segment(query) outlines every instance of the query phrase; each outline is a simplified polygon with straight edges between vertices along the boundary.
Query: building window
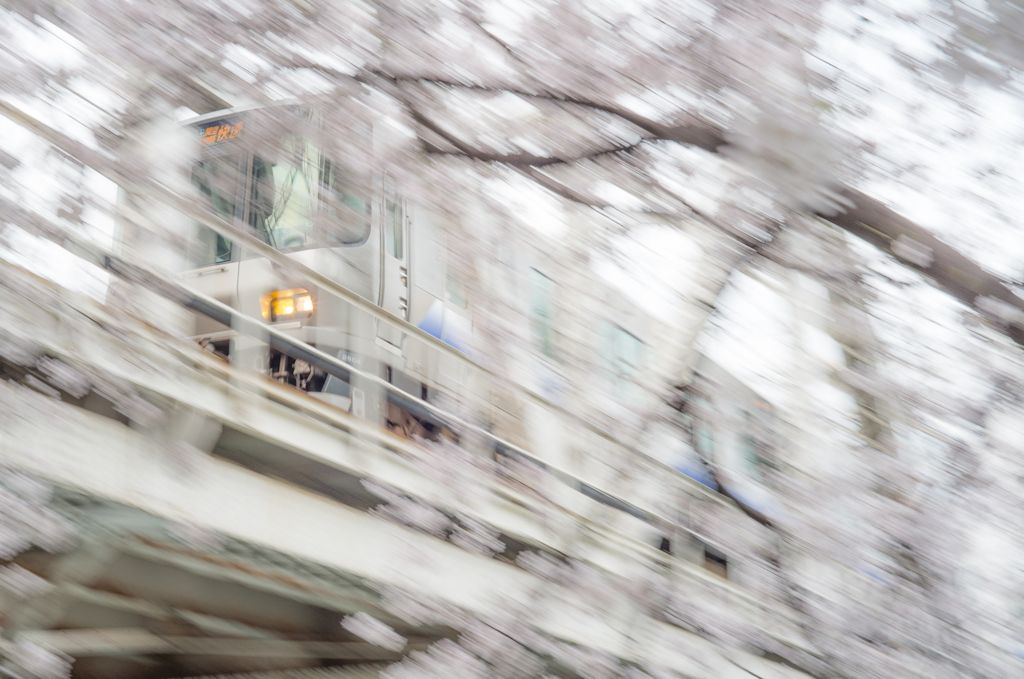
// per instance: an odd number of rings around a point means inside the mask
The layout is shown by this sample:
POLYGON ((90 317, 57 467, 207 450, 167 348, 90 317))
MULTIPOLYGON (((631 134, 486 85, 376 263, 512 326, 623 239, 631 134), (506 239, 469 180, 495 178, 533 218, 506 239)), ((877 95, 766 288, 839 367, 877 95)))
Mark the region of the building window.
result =
POLYGON ((530 269, 530 288, 529 298, 531 314, 531 329, 536 346, 546 357, 555 358, 554 308, 555 282, 535 269, 530 269))

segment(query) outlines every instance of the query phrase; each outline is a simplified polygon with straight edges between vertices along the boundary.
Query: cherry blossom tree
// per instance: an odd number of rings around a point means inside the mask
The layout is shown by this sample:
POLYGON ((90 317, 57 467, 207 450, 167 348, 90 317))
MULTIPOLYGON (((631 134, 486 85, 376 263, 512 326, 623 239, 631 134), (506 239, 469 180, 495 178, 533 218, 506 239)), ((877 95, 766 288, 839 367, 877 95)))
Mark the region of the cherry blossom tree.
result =
MULTIPOLYGON (((722 234, 713 258, 724 274, 744 266, 799 271, 823 283, 837 301, 834 322, 847 333, 847 367, 836 376, 860 409, 847 474, 813 474, 786 463, 784 450, 763 451, 777 460, 766 483, 783 499, 786 516, 741 515, 710 504, 694 512, 699 531, 717 535, 749 565, 749 586, 792 612, 819 655, 781 645, 734 615, 713 590, 702 592, 653 575, 640 583, 592 573, 576 562, 532 562, 552 585, 633 592, 655 614, 726 645, 777 655, 817 676, 1007 676, 975 632, 985 622, 958 581, 959 558, 977 518, 989 512, 1009 527, 1020 524, 1014 490, 983 467, 986 422, 1020 402, 1019 378, 999 332, 1020 343, 1024 306, 1009 280, 986 270, 964 252, 866 193, 889 163, 894 181, 920 172, 914 157, 876 146, 878 85, 825 63, 825 40, 879 40, 867 25, 908 23, 918 8, 890 9, 865 2, 855 22, 843 2, 649 1, 632 3, 325 1, 61 3, 6 1, 0 56, 0 112, 44 137, 69 167, 94 170, 129 188, 140 200, 177 206, 189 198, 165 179, 174 168, 163 167, 138 139, 181 107, 200 113, 224 107, 223 95, 268 106, 289 98, 317 111, 320 139, 362 177, 384 169, 417 200, 449 216, 458 246, 452 253, 481 312, 484 362, 500 377, 509 345, 520 342, 513 308, 484 285, 504 239, 515 239, 515 229, 479 230, 462 206, 482 204, 513 225, 518 215, 482 190, 487 180, 527 179, 565 201, 607 217, 640 213, 678 222, 695 220, 722 234), (79 55, 74 63, 54 65, 18 41, 30 29, 70 42, 79 55), (962 394, 956 385, 929 378, 952 354, 967 364, 981 386, 962 394), (73 135, 29 112, 30 106, 83 112, 73 135), (819 584, 801 565, 820 559, 861 575, 819 584), (924 319, 920 307, 943 313, 944 347, 905 319, 924 319), (916 308, 909 301, 934 293, 920 273, 950 295, 916 308), (372 146, 357 140, 370 123, 376 128, 372 146), (932 356, 908 348, 907 336, 927 346, 932 356), (934 423, 955 424, 952 435, 934 423)), ((976 79, 998 93, 1019 86, 1018 7, 1007 1, 979 7, 932 1, 922 16, 940 24, 919 50, 890 39, 884 50, 926 104, 938 98, 955 111, 970 111, 976 79)), ((630 672, 609 659, 578 658, 523 625, 458 618, 465 635, 420 657, 420 672, 530 676, 542 671, 535 655, 556 655, 588 677, 630 672)), ((502 549, 490 527, 378 486, 383 515, 486 553, 502 549)), ((12 226, 49 238, 48 222, 80 227, 82 210, 95 202, 84 185, 70 181, 49 215, 22 206, 9 190, 0 195, 0 217, 12 226)), ((685 369, 664 385, 666 400, 676 406, 690 374, 685 369)), ((273 125, 295 125, 290 109, 274 108, 273 125)), ((75 375, 49 364, 46 368, 74 389, 75 375)), ((0 165, 13 170, 18 161, 0 149, 0 165)), ((446 624, 458 614, 433 612, 446 624)))

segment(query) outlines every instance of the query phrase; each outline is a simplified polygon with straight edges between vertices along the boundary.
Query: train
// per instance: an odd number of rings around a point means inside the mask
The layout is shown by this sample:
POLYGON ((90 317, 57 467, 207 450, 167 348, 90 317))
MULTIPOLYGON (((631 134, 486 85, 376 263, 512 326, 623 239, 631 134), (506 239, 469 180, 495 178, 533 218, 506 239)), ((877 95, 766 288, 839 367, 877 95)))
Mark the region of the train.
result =
MULTIPOLYGON (((448 240, 453 232, 436 212, 406 199, 397 185, 385 175, 357 181, 346 163, 338 163, 288 125, 273 127, 265 119, 291 118, 312 128, 307 114, 252 107, 220 110, 181 122, 197 147, 190 178, 195 192, 215 214, 245 226, 266 244, 469 357, 474 331, 474 308, 459 270, 452 264, 448 240), (266 143, 266 129, 277 129, 275 143, 266 143)), ((442 394, 457 394, 473 388, 473 363, 424 343, 418 335, 354 309, 352 304, 312 285, 197 222, 188 237, 188 263, 182 275, 189 287, 393 385, 416 400, 429 402, 442 394)), ((421 435, 436 430, 426 413, 397 400, 355 377, 346 381, 209 318, 197 314, 192 335, 201 345, 350 412, 395 427, 400 419, 421 435)), ((526 366, 520 384, 555 402, 571 381, 561 363, 560 339, 569 320, 562 310, 583 305, 565 283, 565 264, 542 244, 525 243, 503 261, 521 284, 515 291, 531 342, 519 366, 526 366)), ((635 305, 608 285, 595 292, 600 323, 594 342, 605 356, 607 392, 618 394, 620 403, 638 396, 628 387, 641 376, 643 351, 652 323, 635 305)), ((498 410, 513 413, 504 428, 510 437, 525 442, 523 414, 504 404, 498 410)))
MULTIPOLYGON (((668 329, 608 282, 566 264, 573 251, 542 239, 517 241, 515 251, 501 255, 506 293, 519 305, 527 341, 508 362, 516 394, 483 384, 472 356, 475 311, 470 294, 452 260, 448 239, 457 233, 435 211, 407 199, 387 175, 360 182, 308 139, 287 129, 271 144, 254 132, 268 109, 252 107, 218 110, 180 123, 196 147, 189 177, 196 197, 217 215, 241 226, 267 245, 408 324, 403 327, 360 310, 351 303, 196 221, 189 226, 187 261, 181 275, 187 287, 279 332, 378 379, 339 374, 202 312, 192 317, 191 338, 208 350, 406 437, 436 438, 448 431, 444 416, 421 406, 470 395, 494 440, 506 441, 556 469, 575 470, 599 485, 613 482, 642 425, 640 415, 665 405, 650 383, 664 379, 655 345, 668 329), (429 334, 455 351, 441 351, 423 338, 429 334)), ((697 371, 718 411, 701 426, 670 427, 665 439, 648 431, 650 442, 638 444, 653 458, 714 491, 720 481, 729 483, 751 506, 770 507, 761 490, 758 432, 773 429, 770 406, 704 357, 697 371), (718 460, 719 476, 708 477, 706 460, 718 460)), ((509 448, 498 444, 492 454, 516 457, 509 448)), ((650 528, 633 528, 646 536, 650 528)))

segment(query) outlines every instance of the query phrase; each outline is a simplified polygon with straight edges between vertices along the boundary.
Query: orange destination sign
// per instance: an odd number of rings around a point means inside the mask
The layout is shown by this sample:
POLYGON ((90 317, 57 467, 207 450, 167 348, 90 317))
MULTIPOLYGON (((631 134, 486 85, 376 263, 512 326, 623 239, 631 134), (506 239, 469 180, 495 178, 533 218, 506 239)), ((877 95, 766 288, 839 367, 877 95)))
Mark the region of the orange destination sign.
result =
POLYGON ((243 126, 243 121, 233 123, 230 121, 217 121, 200 126, 201 135, 203 145, 209 145, 228 140, 238 138, 241 134, 243 126))

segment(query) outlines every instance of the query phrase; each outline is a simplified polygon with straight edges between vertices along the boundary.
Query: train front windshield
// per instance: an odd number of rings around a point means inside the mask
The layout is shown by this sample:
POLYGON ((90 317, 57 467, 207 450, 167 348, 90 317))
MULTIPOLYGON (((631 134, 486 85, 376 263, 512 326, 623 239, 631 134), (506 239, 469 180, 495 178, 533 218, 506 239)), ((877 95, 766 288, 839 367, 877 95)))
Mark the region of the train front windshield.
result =
MULTIPOLYGON (((316 247, 356 246, 364 243, 370 232, 370 202, 338 166, 326 157, 313 145, 294 135, 284 139, 275 153, 254 154, 245 144, 245 119, 226 118, 197 125, 201 146, 200 158, 193 167, 192 180, 217 215, 227 219, 234 218, 248 223, 260 239, 278 249, 286 251, 316 247)), ((233 254, 230 242, 205 227, 197 225, 195 248, 191 258, 193 266, 200 267, 231 261, 233 254)))
POLYGON ((356 195, 342 172, 312 145, 297 137, 286 141, 277 158, 270 159, 257 156, 253 157, 251 201, 248 221, 260 237, 276 248, 286 250, 327 244, 360 245, 368 236, 370 224, 370 201, 356 195))

